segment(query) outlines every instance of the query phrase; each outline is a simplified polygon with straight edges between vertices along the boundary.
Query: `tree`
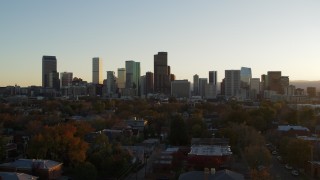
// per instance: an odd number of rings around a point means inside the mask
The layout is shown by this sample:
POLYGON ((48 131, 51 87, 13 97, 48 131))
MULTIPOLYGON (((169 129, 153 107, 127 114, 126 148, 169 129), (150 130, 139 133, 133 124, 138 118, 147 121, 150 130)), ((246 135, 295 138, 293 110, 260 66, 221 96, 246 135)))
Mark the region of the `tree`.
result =
POLYGON ((251 168, 257 168, 257 167, 262 165, 266 167, 270 165, 271 161, 271 157, 272 159, 270 152, 266 148, 265 146, 249 145, 249 146, 245 148, 244 155, 246 160, 248 164, 251 168))
POLYGON ((96 169, 94 165, 89 162, 85 162, 77 165, 76 166, 74 169, 74 172, 76 179, 81 180, 93 179, 92 180, 96 179, 98 174, 96 169))
POLYGON ((88 152, 88 159, 97 169, 100 175, 104 177, 110 176, 113 177, 117 177, 121 175, 122 171, 128 167, 131 157, 128 152, 124 150, 117 144, 110 144, 108 139, 106 135, 102 134, 98 134, 95 139, 90 148, 88 152))
POLYGON ((62 162, 66 165, 75 164, 80 163, 85 161, 86 157, 86 153, 88 148, 88 144, 81 139, 82 138, 76 136, 77 128, 71 124, 60 124, 54 126, 48 127, 50 126, 45 126, 41 132, 33 137, 31 140, 27 151, 29 156, 32 158, 50 159, 62 162))
POLYGON ((306 141, 299 139, 290 139, 287 146, 287 158, 286 158, 288 162, 289 163, 297 167, 301 167, 302 168, 306 162, 311 160, 311 151, 312 146, 306 141))
POLYGON ((256 169, 251 169, 250 172, 250 176, 251 178, 249 179, 256 180, 268 180, 272 179, 271 175, 270 174, 267 170, 267 169, 260 170, 260 171, 256 169))
POLYGON ((169 137, 169 141, 171 145, 185 145, 189 144, 189 140, 187 130, 184 122, 181 116, 177 115, 176 115, 171 118, 170 131, 169 137))

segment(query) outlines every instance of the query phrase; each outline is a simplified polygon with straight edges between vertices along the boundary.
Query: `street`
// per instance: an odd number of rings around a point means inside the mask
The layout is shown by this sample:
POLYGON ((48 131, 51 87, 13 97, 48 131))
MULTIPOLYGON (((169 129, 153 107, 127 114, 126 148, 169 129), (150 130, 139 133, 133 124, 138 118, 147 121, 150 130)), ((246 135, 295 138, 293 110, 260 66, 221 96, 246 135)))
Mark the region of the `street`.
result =
POLYGON ((270 173, 272 177, 276 180, 281 180, 298 179, 296 180, 302 179, 306 179, 305 176, 301 175, 297 176, 293 176, 291 173, 291 170, 287 170, 285 167, 285 164, 281 164, 276 158, 276 156, 272 156, 272 164, 270 168, 270 173))

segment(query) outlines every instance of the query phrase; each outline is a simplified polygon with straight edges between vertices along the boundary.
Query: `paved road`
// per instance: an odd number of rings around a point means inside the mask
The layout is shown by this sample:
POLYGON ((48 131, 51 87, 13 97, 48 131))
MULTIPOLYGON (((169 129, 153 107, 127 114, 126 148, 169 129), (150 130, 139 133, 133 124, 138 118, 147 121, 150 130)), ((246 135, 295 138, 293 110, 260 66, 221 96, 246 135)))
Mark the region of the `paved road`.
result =
POLYGON ((288 170, 286 169, 284 164, 279 163, 279 162, 274 155, 272 158, 272 164, 270 170, 270 174, 275 178, 273 179, 280 180, 293 180, 298 179, 296 180, 304 179, 306 179, 301 176, 302 175, 298 176, 294 176, 291 174, 291 170, 288 170))
POLYGON ((163 147, 160 145, 158 148, 157 146, 153 152, 152 150, 152 153, 148 159, 146 164, 137 172, 130 173, 125 179, 126 180, 137 180, 146 179, 145 176, 146 174, 151 173, 152 173, 152 165, 154 161, 155 161, 157 157, 160 153, 162 151, 163 147))

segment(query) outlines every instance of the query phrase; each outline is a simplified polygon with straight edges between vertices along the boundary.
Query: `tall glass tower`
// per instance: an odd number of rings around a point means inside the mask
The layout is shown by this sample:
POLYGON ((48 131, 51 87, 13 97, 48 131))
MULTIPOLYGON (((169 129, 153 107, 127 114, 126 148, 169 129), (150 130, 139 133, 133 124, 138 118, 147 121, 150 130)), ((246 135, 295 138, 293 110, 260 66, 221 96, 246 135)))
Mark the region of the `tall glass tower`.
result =
POLYGON ((251 68, 245 67, 241 67, 240 74, 241 84, 242 88, 243 86, 245 87, 249 87, 250 83, 250 79, 252 78, 251 68))

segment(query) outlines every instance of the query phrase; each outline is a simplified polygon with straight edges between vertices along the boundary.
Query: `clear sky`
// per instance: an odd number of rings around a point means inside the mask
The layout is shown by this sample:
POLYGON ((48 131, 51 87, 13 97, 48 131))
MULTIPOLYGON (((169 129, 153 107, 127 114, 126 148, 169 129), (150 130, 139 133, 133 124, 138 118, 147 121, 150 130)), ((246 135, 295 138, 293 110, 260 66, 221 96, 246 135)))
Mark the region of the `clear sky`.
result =
POLYGON ((91 82, 92 58, 98 56, 102 58, 104 71, 115 71, 120 67, 125 67, 125 60, 133 60, 141 62, 141 72, 153 71, 153 55, 160 51, 168 51, 168 62, 177 79, 187 79, 192 80, 192 75, 197 74, 201 77, 208 77, 208 71, 213 70, 218 71, 218 81, 222 80, 225 69, 239 69, 243 66, 252 68, 253 78, 272 70, 281 70, 283 75, 289 76, 291 80, 320 80, 320 0, 314 0, 203 0, 199 1, 191 0, 103 0, 99 1, 77 0, 30 0, 1 0, 0 5, 0 86, 19 84, 20 86, 41 85, 41 60, 43 55, 53 55, 57 57, 59 72, 67 71, 73 72, 75 76, 91 82))

